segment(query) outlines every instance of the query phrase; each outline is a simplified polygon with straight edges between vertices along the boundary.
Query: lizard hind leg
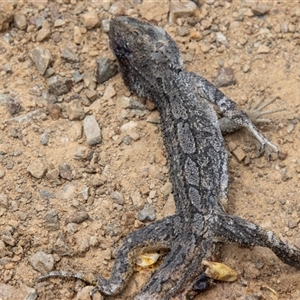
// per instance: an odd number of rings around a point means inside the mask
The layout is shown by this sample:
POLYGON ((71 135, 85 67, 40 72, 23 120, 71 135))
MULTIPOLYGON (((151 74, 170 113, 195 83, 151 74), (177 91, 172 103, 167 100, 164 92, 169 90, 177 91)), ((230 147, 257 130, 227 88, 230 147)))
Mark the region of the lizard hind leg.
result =
POLYGON ((98 291, 102 294, 107 295, 117 295, 123 290, 133 272, 133 267, 137 257, 145 251, 165 249, 170 249, 174 238, 174 230, 178 224, 177 216, 174 215, 155 222, 145 227, 131 233, 127 235, 123 243, 117 252, 115 261, 111 275, 109 279, 88 272, 82 273, 78 273, 70 271, 54 271, 43 275, 37 278, 37 282, 55 277, 70 278, 80 279, 90 284, 95 286, 90 293, 91 298, 95 292, 98 291))
POLYGON ((123 243, 117 252, 116 257, 110 279, 99 277, 96 285, 92 292, 99 291, 103 294, 108 295, 118 295, 124 288, 133 272, 133 267, 137 259, 143 252, 154 251, 165 249, 170 249, 173 243, 174 236, 174 231, 178 225, 177 215, 174 215, 155 222, 139 230, 133 232, 127 235, 123 243))
POLYGON ((232 242, 245 246, 257 246, 266 247, 273 251, 280 260, 289 265, 296 268, 300 269, 300 251, 292 247, 288 244, 279 239, 272 231, 268 231, 263 229, 254 223, 250 222, 238 217, 230 215, 219 214, 215 214, 211 219, 211 228, 216 236, 218 236, 221 241, 232 242))

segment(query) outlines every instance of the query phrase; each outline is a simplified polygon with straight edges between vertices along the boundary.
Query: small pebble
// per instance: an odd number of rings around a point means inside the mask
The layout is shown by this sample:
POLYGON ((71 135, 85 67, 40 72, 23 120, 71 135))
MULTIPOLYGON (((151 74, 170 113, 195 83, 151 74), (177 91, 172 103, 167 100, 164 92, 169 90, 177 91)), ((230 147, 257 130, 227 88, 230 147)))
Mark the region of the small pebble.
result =
POLYGON ((21 30, 25 30, 27 27, 27 23, 26 16, 24 14, 20 13, 15 13, 14 18, 14 23, 17 28, 21 30))
POLYGON ((245 73, 249 72, 250 68, 251 67, 247 64, 246 64, 244 65, 243 65, 242 69, 244 73, 245 73))
POLYGON ((132 142, 132 138, 130 136, 126 135, 123 139, 123 143, 126 145, 130 145, 132 142))
POLYGON ((32 176, 38 179, 42 178, 46 172, 47 170, 47 168, 43 161, 39 159, 33 161, 28 165, 27 170, 32 176))
POLYGON ((166 217, 170 216, 175 214, 176 210, 176 204, 175 206, 174 196, 171 194, 170 194, 164 206, 163 211, 163 216, 166 217))
POLYGON ((53 256, 42 251, 40 251, 36 253, 31 255, 28 260, 32 267, 39 272, 43 274, 47 273, 53 270, 54 266, 54 261, 53 256))
POLYGON ((183 37, 188 35, 189 34, 189 30, 188 28, 184 26, 180 26, 179 28, 178 26, 176 30, 178 35, 183 37))
POLYGON ((80 101, 76 100, 72 101, 65 106, 66 112, 69 119, 70 120, 74 121, 75 120, 81 120, 83 119, 85 115, 84 108, 80 101))
POLYGON ((65 224, 72 223, 79 224, 83 222, 89 218, 89 214, 87 212, 83 211, 79 211, 72 214, 72 215, 66 218, 65 224))
POLYGON ((81 32, 80 27, 76 26, 74 26, 74 34, 73 36, 75 44, 81 44, 83 37, 81 32))
POLYGON ((39 191, 40 196, 46 199, 51 199, 55 198, 55 196, 53 192, 54 191, 48 190, 43 190, 45 189, 39 191))
POLYGON ((66 22, 65 21, 61 19, 57 19, 56 21, 55 19, 54 26, 55 28, 60 27, 64 25, 65 25, 66 22))
POLYGON ((82 22, 87 29, 91 29, 99 26, 100 24, 100 20, 97 12, 95 11, 91 11, 82 15, 82 22))
POLYGON ((70 90, 72 86, 72 82, 70 79, 57 75, 55 76, 53 76, 48 79, 47 83, 49 90, 49 92, 55 94, 53 95, 59 96, 66 93, 70 90))
POLYGON ((60 191, 60 196, 63 200, 67 200, 72 198, 73 196, 74 198, 74 194, 76 190, 76 187, 72 184, 68 184, 63 187, 61 193, 60 191))
POLYGON ((70 165, 66 163, 59 165, 59 174, 61 177, 70 181, 73 179, 72 169, 70 165))
POLYGON ((5 169, 1 167, 0 168, 0 179, 2 179, 5 175, 5 169))
POLYGON ((111 196, 112 200, 116 203, 122 205, 124 204, 124 200, 123 195, 119 192, 115 191, 113 192, 112 192, 110 196, 111 196))
POLYGON ((96 100, 98 96, 98 94, 96 90, 88 90, 86 93, 87 98, 91 101, 92 101, 92 102, 96 100))
POLYGON ((131 195, 131 199, 134 206, 139 208, 143 206, 144 203, 141 196, 140 192, 138 190, 136 191, 131 195))
POLYGON ((170 182, 165 183, 163 186, 162 186, 160 190, 163 195, 163 196, 167 196, 172 193, 172 188, 173 190, 172 183, 170 182))
POLYGON ((96 75, 97 83, 99 84, 103 83, 112 77, 117 73, 118 69, 118 65, 108 58, 104 57, 102 57, 97 60, 97 71, 96 75))
POLYGON ((296 220, 289 220, 288 223, 288 227, 289 229, 293 229, 297 227, 298 227, 299 219, 294 219, 296 220))
POLYGON ((57 214, 55 210, 53 209, 51 210, 50 210, 44 215, 45 225, 46 229, 49 231, 55 231, 59 229, 60 228, 59 219, 57 214))
POLYGON ((46 176, 50 181, 59 182, 58 179, 59 181, 59 171, 56 169, 51 169, 53 170, 48 170, 46 174, 46 176))
POLYGON ((84 118, 83 125, 84 131, 88 145, 92 146, 97 144, 101 142, 102 140, 101 135, 101 131, 99 126, 94 116, 93 115, 89 115, 84 118))
POLYGON ((256 5, 252 7, 252 11, 255 15, 260 16, 267 14, 270 10, 271 7, 268 5, 263 3, 260 3, 256 4, 256 5))
POLYGON ((47 133, 43 133, 41 136, 40 140, 41 144, 45 146, 48 145, 49 139, 49 135, 47 133))
POLYGON ((270 52, 270 48, 268 46, 264 45, 260 45, 257 50, 257 53, 260 54, 266 54, 270 52))
POLYGON ((74 223, 68 223, 66 226, 66 230, 69 234, 73 234, 77 232, 78 232, 79 228, 78 224, 74 223))
POLYGON ((49 66, 50 62, 52 61, 52 57, 50 51, 47 49, 40 47, 36 47, 29 52, 29 56, 31 60, 35 63, 36 67, 41 75, 45 75, 44 74, 49 66))
POLYGON ((291 133, 294 129, 295 128, 294 124, 290 123, 291 124, 288 124, 286 131, 287 129, 287 133, 291 133))
POLYGON ((110 28, 110 19, 103 19, 101 22, 103 32, 108 33, 110 28))
POLYGON ((296 238, 294 244, 296 248, 300 249, 300 238, 296 238))
POLYGON ((239 162, 242 162, 246 155, 245 153, 241 147, 237 147, 232 153, 233 153, 236 158, 237 158, 239 162))
POLYGON ((79 60, 80 60, 78 56, 75 52, 71 47, 65 47, 61 49, 61 53, 60 54, 61 58, 62 58, 68 62, 74 63, 75 62, 79 62, 79 60))
POLYGON ((1 240, 6 244, 10 246, 15 246, 16 244, 16 240, 9 234, 2 234, 1 236, 1 240))
POLYGON ((21 108, 21 105, 19 101, 14 98, 10 97, 7 100, 7 108, 9 113, 13 116, 20 112, 21 108))
POLYGON ((169 21, 171 23, 175 23, 178 18, 185 17, 191 17, 196 9, 197 9, 197 4, 192 1, 188 1, 184 3, 182 3, 178 1, 174 2, 171 2, 170 6, 169 21))
POLYGON ((213 81, 215 85, 219 88, 220 87, 224 87, 236 84, 236 81, 234 73, 232 68, 226 67, 224 68, 220 68, 215 76, 213 81))
POLYGON ((42 42, 43 41, 49 37, 51 33, 50 28, 43 28, 41 29, 37 32, 36 39, 38 42, 42 42))
POLYGON ((156 214, 154 209, 152 205, 147 203, 147 204, 144 205, 143 209, 138 212, 138 220, 142 222, 152 221, 156 219, 156 214))
MULTIPOLYGON (((76 295, 74 299, 75 300, 90 300, 91 298, 90 293, 94 288, 94 286, 85 286, 85 287, 79 290, 76 295)), ((93 300, 103 300, 103 296, 99 293, 101 292, 96 292, 94 293, 93 294, 93 300)))
POLYGON ((61 109, 59 105, 50 103, 50 104, 47 105, 47 109, 49 113, 49 114, 53 120, 58 120, 61 116, 61 109))

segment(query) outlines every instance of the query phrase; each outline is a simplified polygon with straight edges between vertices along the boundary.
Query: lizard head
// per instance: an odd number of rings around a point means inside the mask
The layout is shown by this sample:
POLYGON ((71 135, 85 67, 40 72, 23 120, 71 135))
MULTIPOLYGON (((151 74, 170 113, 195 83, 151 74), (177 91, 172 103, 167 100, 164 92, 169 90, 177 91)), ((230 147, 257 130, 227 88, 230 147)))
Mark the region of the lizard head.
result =
POLYGON ((156 89, 155 83, 161 81, 162 78, 171 77, 175 72, 179 73, 182 69, 182 61, 179 50, 175 42, 163 28, 130 17, 120 16, 111 20, 109 36, 110 40, 110 46, 114 54, 118 61, 120 70, 125 83, 131 90, 142 96, 147 97, 148 93, 147 89, 151 88, 156 89), (148 87, 143 86, 143 81, 148 87))

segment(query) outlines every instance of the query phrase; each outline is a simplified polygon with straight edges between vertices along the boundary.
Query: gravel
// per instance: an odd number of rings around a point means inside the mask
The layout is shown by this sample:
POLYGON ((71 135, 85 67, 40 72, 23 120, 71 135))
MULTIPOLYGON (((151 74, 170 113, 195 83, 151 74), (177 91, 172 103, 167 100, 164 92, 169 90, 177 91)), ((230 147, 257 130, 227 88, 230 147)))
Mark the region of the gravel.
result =
MULTIPOLYGON (((182 53, 185 68, 213 81, 216 73, 223 91, 243 108, 258 99, 279 98, 269 109, 286 108, 281 112, 270 116, 271 124, 259 124, 260 131, 280 147, 280 159, 273 153, 269 162, 265 157, 257 157, 256 147, 250 135, 239 133, 224 137, 229 150, 229 208, 231 212, 275 231, 298 247, 297 232, 299 225, 297 188, 299 179, 299 121, 297 79, 299 75, 299 8, 290 2, 263 3, 205 0, 198 6, 196 1, 167 2, 139 1, 91 1, 60 0, 49 2, 16 1, 12 4, 0 3, 0 77, 0 187, 0 298, 4 298, 1 292, 10 290, 20 297, 25 289, 24 300, 32 291, 41 299, 72 299, 83 289, 77 283, 51 280, 27 287, 27 282, 34 283, 39 273, 28 261, 30 256, 41 251, 53 257, 56 270, 63 269, 86 272, 95 270, 102 275, 110 274, 115 251, 127 234, 153 220, 157 220, 175 213, 175 206, 168 175, 169 171, 160 128, 160 117, 154 104, 148 99, 139 99, 125 87, 109 47, 108 32, 111 17, 119 13, 151 20, 164 27, 176 41, 182 53), (275 202, 269 199, 285 199, 285 205, 275 202), (86 119, 92 118, 91 126, 86 119)), ((263 249, 254 249, 245 252, 229 244, 222 253, 222 258, 247 277, 247 286, 237 284, 230 290, 211 289, 209 296, 202 294, 201 299, 244 298, 249 286, 258 286, 262 283, 280 291, 280 299, 298 299, 299 281, 284 271, 276 273, 276 283, 269 275, 275 269, 282 269, 282 265, 263 249), (263 260, 263 268, 253 275, 248 263, 263 260)), ((138 288, 129 286, 126 296, 138 288)), ((136 272, 136 280, 139 284, 142 273, 136 272)), ((10 295, 8 299, 20 299, 10 295)))

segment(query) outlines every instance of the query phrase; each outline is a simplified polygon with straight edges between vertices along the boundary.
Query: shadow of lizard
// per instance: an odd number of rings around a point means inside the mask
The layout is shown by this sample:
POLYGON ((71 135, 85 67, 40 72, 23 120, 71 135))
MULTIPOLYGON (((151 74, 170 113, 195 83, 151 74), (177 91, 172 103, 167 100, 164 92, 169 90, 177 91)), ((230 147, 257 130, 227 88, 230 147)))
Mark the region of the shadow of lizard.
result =
MULTIPOLYGON (((228 180, 227 167, 228 160, 220 125, 212 105, 217 105, 222 114, 228 119, 226 131, 230 122, 236 128, 246 127, 261 144, 261 151, 272 149, 278 153, 278 148, 263 137, 252 123, 246 113, 238 109, 235 103, 204 78, 193 73, 185 71, 177 45, 163 28, 125 16, 121 16, 111 20, 109 36, 111 48, 119 64, 120 72, 127 87, 138 95, 152 100, 156 105, 161 117, 161 126, 170 168, 170 177, 173 185, 176 208, 175 215, 155 222, 128 235, 118 251, 110 278, 96 277, 97 283, 92 292, 98 291, 105 295, 116 295, 122 291, 132 273, 136 257, 144 251, 163 249, 170 249, 162 263, 139 293, 135 296, 135 300, 150 299, 164 300, 173 299, 191 299, 195 294, 193 287, 204 270, 201 261, 212 257, 221 242, 232 242, 245 246, 261 246, 270 248, 282 261, 300 269, 300 252, 282 241, 271 232, 238 217, 226 214, 224 207, 226 205, 228 180)), ((55 276, 68 276, 84 279, 84 275, 58 271, 39 277, 43 279, 55 276)))

